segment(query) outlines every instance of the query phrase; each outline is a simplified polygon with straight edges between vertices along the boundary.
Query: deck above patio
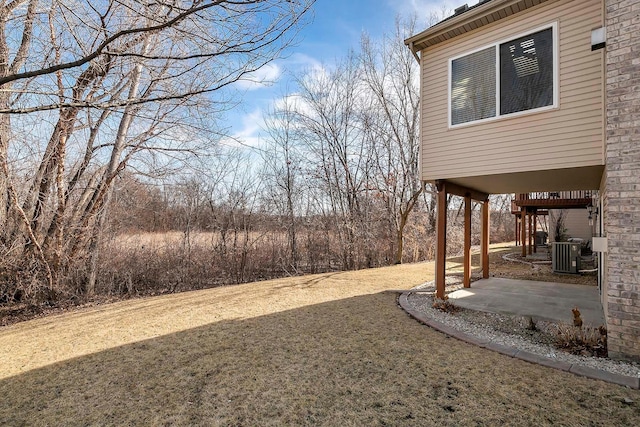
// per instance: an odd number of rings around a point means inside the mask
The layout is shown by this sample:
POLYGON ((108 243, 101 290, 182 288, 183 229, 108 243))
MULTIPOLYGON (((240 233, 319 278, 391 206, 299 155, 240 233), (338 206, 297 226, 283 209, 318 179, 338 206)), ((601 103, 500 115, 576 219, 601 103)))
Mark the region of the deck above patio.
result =
POLYGON ((549 209, 570 209, 585 208, 592 204, 593 198, 597 192, 588 190, 582 190, 578 191, 541 192, 517 194, 512 202, 512 212, 515 206, 519 212, 522 208, 549 209))

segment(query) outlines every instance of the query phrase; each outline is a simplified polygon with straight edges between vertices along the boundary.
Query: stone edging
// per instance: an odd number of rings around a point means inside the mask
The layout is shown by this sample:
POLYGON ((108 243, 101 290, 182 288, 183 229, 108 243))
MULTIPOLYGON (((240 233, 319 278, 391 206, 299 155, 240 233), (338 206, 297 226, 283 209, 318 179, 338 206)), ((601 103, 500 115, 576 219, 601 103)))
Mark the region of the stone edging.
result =
POLYGON ((556 360, 535 354, 512 347, 490 342, 486 340, 478 338, 437 321, 427 316, 426 314, 413 309, 408 302, 408 296, 410 292, 404 292, 399 296, 398 301, 401 308, 416 320, 428 326, 445 334, 465 342, 512 357, 529 362, 590 378, 628 387, 634 389, 640 389, 640 378, 616 374, 600 370, 556 360))

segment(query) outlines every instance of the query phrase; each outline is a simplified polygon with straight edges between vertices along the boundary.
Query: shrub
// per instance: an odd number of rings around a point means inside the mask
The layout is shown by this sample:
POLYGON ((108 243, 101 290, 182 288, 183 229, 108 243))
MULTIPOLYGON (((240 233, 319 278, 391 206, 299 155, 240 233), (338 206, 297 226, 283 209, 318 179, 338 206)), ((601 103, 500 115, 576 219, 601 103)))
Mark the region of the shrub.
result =
POLYGON ((607 340, 606 329, 603 325, 597 328, 587 327, 578 327, 563 323, 556 326, 556 346, 561 349, 565 350, 572 354, 602 357, 607 357, 607 340))
POLYGON ((448 313, 452 313, 456 312, 460 310, 461 309, 449 301, 449 297, 445 294, 443 299, 435 298, 432 306, 437 309, 448 313))

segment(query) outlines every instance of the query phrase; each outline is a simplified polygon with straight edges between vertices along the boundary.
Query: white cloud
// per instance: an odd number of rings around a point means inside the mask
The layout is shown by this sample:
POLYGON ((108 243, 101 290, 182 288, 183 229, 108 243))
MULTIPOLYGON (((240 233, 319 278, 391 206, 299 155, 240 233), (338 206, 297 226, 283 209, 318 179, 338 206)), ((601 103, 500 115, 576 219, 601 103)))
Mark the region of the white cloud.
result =
POLYGON ((240 89, 247 90, 254 90, 270 86, 277 82, 282 74, 282 70, 276 63, 272 62, 265 65, 258 70, 247 74, 237 81, 236 84, 240 89))
POLYGON ((302 53, 295 53, 289 57, 286 61, 289 64, 296 66, 296 68, 302 68, 304 69, 320 67, 321 65, 321 61, 309 55, 302 53))
POLYGON ((239 120, 239 129, 229 137, 225 138, 220 142, 224 145, 234 147, 260 147, 262 144, 260 133, 264 125, 263 109, 258 108, 243 116, 239 120))
POLYGON ((291 93, 285 96, 275 99, 272 104, 274 110, 282 110, 286 109, 293 110, 299 113, 309 116, 313 116, 313 109, 309 103, 298 93, 291 93))
POLYGON ((223 145, 234 147, 250 147, 259 149, 264 147, 265 112, 274 109, 279 109, 287 105, 301 112, 310 112, 310 108, 297 92, 293 91, 296 83, 289 81, 292 87, 288 87, 287 83, 289 76, 285 75, 285 70, 290 72, 307 82, 321 82, 329 78, 330 72, 322 62, 312 56, 302 53, 294 53, 288 57, 268 65, 259 71, 260 75, 253 73, 251 80, 245 79, 235 84, 246 90, 252 90, 267 86, 264 82, 274 78, 278 80, 279 94, 272 88, 271 92, 267 92, 249 112, 241 112, 241 107, 228 115, 235 115, 228 118, 232 126, 232 134, 221 141, 223 145), (271 97, 269 101, 264 102, 264 98, 270 93, 271 97))
POLYGON ((326 73, 326 68, 321 61, 313 57, 303 53, 295 53, 283 61, 283 67, 296 76, 302 76, 305 78, 310 75, 321 75, 326 73))
POLYGON ((285 96, 278 98, 273 101, 273 106, 275 110, 280 110, 284 109, 288 107, 292 107, 296 109, 300 106, 302 102, 304 102, 298 93, 292 93, 285 96))
MULTIPOLYGON (((228 137, 222 139, 221 143, 226 146, 231 147, 243 147, 255 148, 259 149, 264 148, 264 130, 267 126, 265 122, 265 109, 261 108, 256 108, 251 112, 236 118, 235 122, 238 124, 233 127, 237 129, 228 137)), ((267 108, 276 110, 288 107, 300 112, 310 114, 312 113, 312 109, 298 93, 291 93, 287 95, 275 98, 271 100, 267 108)), ((278 120, 274 119, 271 125, 279 126, 278 120)))
POLYGON ((242 129, 234 135, 239 138, 248 137, 252 136, 256 134, 260 131, 263 120, 263 111, 260 109, 256 109, 242 118, 242 129))

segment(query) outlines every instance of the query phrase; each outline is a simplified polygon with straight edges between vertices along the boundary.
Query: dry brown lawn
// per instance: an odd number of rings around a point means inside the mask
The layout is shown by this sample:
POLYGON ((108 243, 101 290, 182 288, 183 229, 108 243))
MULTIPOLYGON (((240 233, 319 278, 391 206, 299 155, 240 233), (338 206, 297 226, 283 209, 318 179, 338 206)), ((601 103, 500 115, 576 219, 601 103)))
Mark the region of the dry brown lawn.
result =
POLYGON ((116 303, 22 323, 0 329, 0 425, 18 426, 101 425, 327 425, 331 426, 420 425, 640 425, 640 392, 520 361, 451 339, 412 320, 396 304, 396 294, 382 292, 386 289, 410 288, 433 277, 433 264, 423 263, 368 270, 291 278, 116 303))

